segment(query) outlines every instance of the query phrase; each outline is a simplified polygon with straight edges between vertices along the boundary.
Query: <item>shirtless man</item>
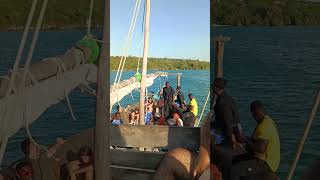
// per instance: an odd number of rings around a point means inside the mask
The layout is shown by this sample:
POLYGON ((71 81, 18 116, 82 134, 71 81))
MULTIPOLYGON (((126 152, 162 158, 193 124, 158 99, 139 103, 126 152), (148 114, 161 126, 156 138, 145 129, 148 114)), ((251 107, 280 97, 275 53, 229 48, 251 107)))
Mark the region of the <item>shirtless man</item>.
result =
POLYGON ((129 124, 138 125, 139 123, 139 109, 137 108, 136 107, 135 112, 134 110, 131 114, 131 119, 129 124))
POLYGON ((171 180, 181 179, 190 180, 199 179, 203 172, 209 168, 210 160, 210 137, 209 116, 207 116, 204 121, 201 127, 200 146, 198 155, 186 149, 182 148, 177 148, 172 150, 167 153, 160 163, 154 176, 153 180, 164 180, 162 179, 171 180))

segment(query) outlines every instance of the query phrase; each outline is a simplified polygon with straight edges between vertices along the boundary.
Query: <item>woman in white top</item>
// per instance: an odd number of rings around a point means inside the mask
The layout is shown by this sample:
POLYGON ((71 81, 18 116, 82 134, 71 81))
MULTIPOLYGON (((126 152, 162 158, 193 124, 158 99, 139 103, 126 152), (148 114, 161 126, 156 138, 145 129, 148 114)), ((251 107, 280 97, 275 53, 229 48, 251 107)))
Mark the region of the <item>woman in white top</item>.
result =
POLYGON ((180 117, 180 115, 176 112, 173 113, 173 118, 175 121, 175 125, 179 127, 183 127, 183 122, 180 117))

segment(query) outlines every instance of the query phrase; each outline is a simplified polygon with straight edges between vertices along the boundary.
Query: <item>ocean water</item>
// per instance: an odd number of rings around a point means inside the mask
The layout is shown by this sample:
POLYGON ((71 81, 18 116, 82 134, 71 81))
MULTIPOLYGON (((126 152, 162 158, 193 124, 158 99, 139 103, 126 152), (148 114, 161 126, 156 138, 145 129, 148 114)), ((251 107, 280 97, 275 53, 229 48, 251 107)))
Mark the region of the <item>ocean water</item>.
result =
MULTIPOLYGON (((70 136, 78 133, 87 128, 94 127, 95 123, 95 113, 96 103, 95 98, 83 93, 76 89, 69 96, 70 102, 77 120, 72 120, 70 113, 65 101, 58 104, 54 105, 45 112, 42 115, 31 127, 31 132, 32 134, 40 144, 48 145, 54 143, 56 137, 66 138, 70 136)), ((43 58, 56 56, 64 53, 86 34, 84 31, 69 30, 71 31, 46 31, 40 33, 39 40, 34 54, 33 63, 43 58)), ((209 71, 178 71, 182 73, 181 78, 181 86, 186 95, 189 92, 193 93, 198 102, 199 112, 202 110, 204 102, 208 93, 209 89, 210 76, 209 71)), ((18 44, 21 37, 21 33, 11 32, 0 32, 0 38, 2 41, 2 45, 0 45, 0 76, 7 75, 8 70, 12 68, 18 48, 18 44)), ((4 159, 2 165, 5 166, 22 157, 22 153, 20 149, 20 144, 26 136, 25 130, 21 130, 9 139, 4 159)), ((120 102, 122 106, 137 102, 139 101, 139 92, 134 90, 132 99, 131 94, 120 102)), ((155 80, 154 85, 147 89, 150 92, 156 92, 164 82, 164 79, 160 80, 159 78, 155 80)), ((131 71, 127 71, 123 73, 122 79, 128 78, 134 75, 135 72, 131 71)), ((175 88, 176 80, 176 76, 169 76, 168 80, 175 88)), ((112 83, 116 72, 112 72, 110 81, 112 83)), ((173 72, 177 71, 169 71, 173 72)))
MULTIPOLYGON (((250 114, 249 107, 251 101, 257 99, 264 102, 268 113, 277 123, 280 135, 281 143, 281 163, 278 172, 280 178, 285 179, 292 161, 295 154, 297 145, 303 132, 305 123, 310 113, 317 90, 320 88, 320 27, 213 27, 211 30, 211 39, 218 35, 222 35, 232 37, 232 42, 225 43, 224 66, 224 76, 228 81, 228 92, 235 98, 240 110, 240 116, 245 130, 248 135, 252 133, 255 123, 250 114)), ((320 158, 320 116, 319 112, 313 123, 307 139, 293 179, 300 179, 302 173, 313 161, 320 158)), ((212 70, 214 65, 214 42, 211 45, 211 60, 212 70)), ((213 78, 213 70, 210 77, 213 78)))

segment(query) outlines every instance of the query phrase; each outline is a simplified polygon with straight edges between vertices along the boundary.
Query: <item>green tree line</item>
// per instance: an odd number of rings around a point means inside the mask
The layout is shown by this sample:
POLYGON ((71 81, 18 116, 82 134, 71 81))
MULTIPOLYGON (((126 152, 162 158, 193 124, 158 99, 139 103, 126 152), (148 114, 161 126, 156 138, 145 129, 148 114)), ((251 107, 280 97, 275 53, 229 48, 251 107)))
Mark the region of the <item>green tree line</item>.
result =
MULTIPOLYGON (((42 29, 66 29, 81 28, 86 27, 89 12, 90 0, 49 0, 43 22, 42 29)), ((33 0, 0 0, 0 31, 15 30, 20 30, 24 28, 31 6, 33 0)), ((95 0, 94 5, 92 17, 92 26, 93 28, 101 26, 103 19, 103 0, 95 0)), ((34 28, 40 12, 40 10, 43 0, 38 0, 33 22, 31 23, 34 28)))
MULTIPOLYGON (((209 70, 210 66, 209 62, 202 61, 198 60, 184 59, 161 58, 148 58, 148 69, 151 70, 209 70)), ((138 66, 138 62, 140 61, 139 66, 140 71, 142 67, 142 58, 135 57, 129 56, 131 57, 127 57, 126 62, 124 68, 126 70, 136 70, 138 66)), ((121 59, 121 57, 117 56, 113 56, 112 58, 111 56, 110 69, 113 70, 117 70, 121 59)))
POLYGON ((212 0, 211 5, 211 25, 217 24, 220 25, 231 25, 238 26, 257 25, 272 26, 295 25, 320 25, 320 3, 318 2, 303 1, 291 0, 212 0))

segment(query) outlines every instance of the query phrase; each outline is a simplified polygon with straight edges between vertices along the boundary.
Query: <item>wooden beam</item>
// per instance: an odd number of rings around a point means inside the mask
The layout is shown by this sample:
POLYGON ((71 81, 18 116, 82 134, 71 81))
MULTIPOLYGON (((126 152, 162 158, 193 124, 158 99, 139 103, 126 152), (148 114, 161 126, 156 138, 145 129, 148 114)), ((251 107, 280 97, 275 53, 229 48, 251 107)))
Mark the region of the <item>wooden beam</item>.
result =
POLYGON ((180 81, 181 77, 180 74, 177 74, 177 86, 180 86, 180 81))
POLYGON ((111 172, 112 180, 151 180, 153 177, 154 173, 148 173, 136 171, 123 169, 113 168, 111 168, 111 172))
MULTIPOLYGON (((110 75, 109 71, 110 63, 110 0, 104 0, 104 10, 103 41, 100 57, 98 64, 97 85, 96 121, 95 136, 94 140, 95 144, 94 163, 94 180, 110 180, 110 149, 105 147, 109 147, 109 123, 105 123, 110 116, 110 97, 109 99, 110 91, 109 85, 110 83, 110 75)), ((79 140, 82 141, 82 139, 79 140)))
POLYGON ((215 77, 218 78, 222 78, 223 76, 223 63, 224 47, 224 43, 230 41, 231 39, 232 38, 228 37, 219 36, 215 38, 215 44, 216 48, 215 53, 215 77))
MULTIPOLYGON (((150 148, 157 147, 171 149, 179 147, 184 147, 194 151, 198 151, 200 140, 200 128, 180 127, 156 126, 125 125, 110 125, 109 133, 109 141, 110 145, 105 145, 104 147, 116 146, 123 147, 141 147, 150 148)), ((59 157, 65 157, 68 152, 72 151, 73 153, 77 153, 81 146, 85 145, 94 146, 94 127, 86 130, 67 139, 66 143, 62 147, 58 149, 56 155, 59 157)))
POLYGON ((140 84, 140 114, 139 123, 140 125, 144 125, 146 123, 144 122, 145 116, 145 103, 146 87, 146 83, 147 65, 148 48, 149 38, 149 32, 150 14, 150 0, 146 0, 145 3, 146 12, 145 17, 144 41, 143 59, 142 66, 142 76, 140 84))
POLYGON ((186 148, 194 151, 198 150, 199 146, 200 136, 200 128, 182 127, 155 126, 131 125, 126 125, 116 126, 112 125, 110 131, 110 139, 111 145, 115 146, 124 147, 132 147, 155 148, 159 147, 164 148, 171 149, 175 148, 180 147, 186 148))
POLYGON ((231 41, 231 38, 230 37, 226 37, 221 35, 216 37, 215 36, 214 41, 227 42, 231 41))

